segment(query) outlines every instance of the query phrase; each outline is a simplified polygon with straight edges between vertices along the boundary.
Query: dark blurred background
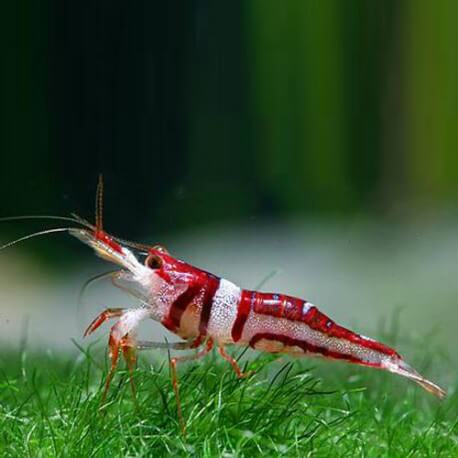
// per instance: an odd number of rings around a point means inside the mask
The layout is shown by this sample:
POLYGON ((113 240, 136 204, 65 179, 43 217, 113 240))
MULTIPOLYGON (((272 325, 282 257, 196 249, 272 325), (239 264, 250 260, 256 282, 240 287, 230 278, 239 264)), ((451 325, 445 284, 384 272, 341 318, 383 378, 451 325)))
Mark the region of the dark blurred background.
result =
POLYGON ((458 112, 457 3, 453 1, 428 2, 304 1, 206 1, 130 2, 118 1, 72 2, 68 1, 34 2, 20 0, 10 3, 2 19, 1 126, 0 213, 4 215, 40 212, 60 214, 77 211, 91 212, 97 174, 103 171, 107 184, 106 213, 117 231, 133 237, 145 232, 175 230, 211 222, 242 221, 254 216, 287 217, 293 215, 370 213, 378 217, 405 211, 455 202, 458 194, 457 116, 458 112))
MULTIPOLYGON (((350 271, 351 275, 340 282, 355 291, 365 283, 368 297, 393 291, 389 278, 405 286, 407 271, 413 280, 406 292, 383 298, 386 309, 377 308, 378 317, 394 307, 417 302, 418 284, 438 285, 427 270, 415 276, 415 268, 436 259, 430 269, 441 269, 442 286, 430 289, 421 310, 429 309, 437 291, 447 289, 448 318, 454 310, 455 238, 458 189, 458 26, 458 2, 377 1, 209 1, 58 1, 38 2, 19 0, 3 5, 1 28, 2 44, 0 150, 0 215, 78 213, 92 220, 94 195, 98 173, 103 172, 106 186, 105 215, 107 229, 123 237, 157 242, 171 240, 185 251, 192 244, 195 259, 243 281, 240 264, 258 270, 248 287, 277 267, 295 275, 299 266, 309 265, 296 276, 324 283, 315 297, 338 303, 335 272, 350 271), (188 233, 208 234, 209 239, 230 240, 217 248, 205 239, 186 239, 188 233), (360 279, 371 261, 377 266, 382 258, 384 264, 367 279, 360 279), (320 256, 336 243, 347 248, 329 253, 329 265, 320 256), (256 255, 271 250, 272 256, 263 265, 256 255), (290 258, 315 250, 316 255, 290 262, 290 258), (404 249, 409 263, 395 258, 404 249), (294 237, 286 228, 299 222, 294 237), (360 264, 348 257, 358 252, 360 264), (390 232, 394 226, 403 228, 400 234, 390 232), (246 249, 254 254, 239 260, 246 249), (300 221, 313 226, 302 231, 300 221), (333 287, 325 287, 327 275, 333 287)), ((31 254, 38 266, 72 264, 91 255, 77 244, 55 237, 16 249, 25 258, 31 254)), ((0 224, 0 238, 7 240, 48 224, 0 224)), ((280 276, 270 288, 294 285, 280 276)), ((360 305, 374 314, 374 306, 360 305)), ((5 260, 0 269, 11 270, 5 260)), ((303 293, 301 284, 293 293, 303 293)))

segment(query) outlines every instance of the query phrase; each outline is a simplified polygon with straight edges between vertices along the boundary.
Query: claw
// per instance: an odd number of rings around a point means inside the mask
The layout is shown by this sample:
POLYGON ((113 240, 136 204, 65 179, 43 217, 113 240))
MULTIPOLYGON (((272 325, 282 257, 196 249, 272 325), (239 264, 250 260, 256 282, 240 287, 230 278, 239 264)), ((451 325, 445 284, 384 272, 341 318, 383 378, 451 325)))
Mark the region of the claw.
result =
POLYGON ((83 336, 85 337, 93 333, 97 329, 106 321, 111 318, 118 317, 122 315, 125 309, 117 308, 109 308, 104 311, 97 316, 86 329, 83 336))

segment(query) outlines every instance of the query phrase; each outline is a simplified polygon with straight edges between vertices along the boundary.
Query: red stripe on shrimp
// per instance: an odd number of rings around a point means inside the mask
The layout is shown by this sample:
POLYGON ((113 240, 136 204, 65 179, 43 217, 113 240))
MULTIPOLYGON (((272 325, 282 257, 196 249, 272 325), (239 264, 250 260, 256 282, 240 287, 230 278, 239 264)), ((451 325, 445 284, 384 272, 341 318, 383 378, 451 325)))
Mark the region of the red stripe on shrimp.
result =
POLYGON ((361 346, 387 355, 391 357, 396 357, 400 358, 400 355, 393 349, 379 342, 357 334, 337 324, 326 315, 318 310, 314 305, 309 310, 303 317, 301 321, 307 324, 310 328, 321 332, 327 335, 327 336, 345 340, 361 346))
POLYGON ((257 293, 257 296, 254 307, 255 312, 289 320, 303 322, 312 329, 320 332, 328 336, 346 340, 372 350, 391 356, 400 357, 396 351, 389 347, 379 342, 357 334, 337 324, 326 315, 318 310, 314 305, 304 300, 290 296, 271 293, 257 293))
POLYGON ((218 290, 220 283, 220 278, 209 274, 208 278, 208 282, 206 286, 202 303, 202 309, 200 317, 199 328, 199 334, 204 337, 207 333, 208 324, 210 317, 213 304, 213 300, 217 290, 218 290))
POLYGON ((239 341, 242 335, 244 327, 250 312, 256 299, 256 291, 242 290, 238 306, 237 315, 232 328, 231 333, 233 341, 235 342, 239 341))
POLYGON ((172 304, 170 308, 167 317, 161 323, 168 329, 172 331, 176 331, 180 326, 181 319, 187 307, 189 306, 199 293, 200 289, 197 285, 192 285, 187 288, 185 292, 180 295, 172 304))

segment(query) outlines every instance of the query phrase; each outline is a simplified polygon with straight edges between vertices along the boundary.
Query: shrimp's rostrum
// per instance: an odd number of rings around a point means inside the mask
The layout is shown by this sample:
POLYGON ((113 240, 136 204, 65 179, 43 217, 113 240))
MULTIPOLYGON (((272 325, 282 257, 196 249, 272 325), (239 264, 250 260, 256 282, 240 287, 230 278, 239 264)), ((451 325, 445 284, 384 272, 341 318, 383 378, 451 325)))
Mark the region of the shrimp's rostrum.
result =
MULTIPOLYGON (((86 223, 80 228, 70 228, 69 233, 94 249, 99 256, 120 266, 120 270, 113 274, 113 283, 142 301, 138 308, 108 309, 95 318, 86 331, 85 335, 91 334, 106 320, 114 318, 119 319, 111 328, 109 342, 111 369, 107 377, 104 398, 109 387, 121 350, 130 370, 134 369, 137 350, 152 348, 188 349, 202 347, 197 353, 171 359, 174 390, 179 403, 179 395, 176 368, 177 362, 204 357, 216 344, 222 357, 229 361, 239 377, 245 377, 235 361, 223 350, 226 345, 249 346, 259 351, 309 356, 318 356, 386 370, 413 380, 426 390, 442 399, 446 394, 444 390, 422 376, 404 361, 395 350, 370 338, 358 334, 336 323, 311 303, 306 300, 283 294, 258 292, 242 289, 230 281, 216 276, 174 257, 160 246, 148 246, 122 241, 106 233, 102 228, 101 195, 97 198, 98 206, 96 227, 86 223), (161 322, 168 330, 182 338, 183 342, 167 344, 136 340, 136 329, 142 320, 151 319, 161 322)), ((184 430, 181 408, 178 403, 178 409, 181 425, 184 430)))

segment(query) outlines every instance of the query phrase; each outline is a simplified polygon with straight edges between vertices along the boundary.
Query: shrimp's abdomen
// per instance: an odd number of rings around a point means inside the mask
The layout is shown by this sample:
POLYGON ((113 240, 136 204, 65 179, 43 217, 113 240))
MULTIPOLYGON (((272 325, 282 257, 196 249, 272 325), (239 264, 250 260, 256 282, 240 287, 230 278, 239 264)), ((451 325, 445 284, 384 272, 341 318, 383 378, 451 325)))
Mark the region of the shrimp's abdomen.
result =
POLYGON ((372 339, 362 336, 336 323, 323 313, 319 311, 317 307, 305 300, 286 295, 244 290, 239 305, 239 312, 232 330, 233 342, 242 341, 257 349, 276 352, 305 353, 372 366, 379 366, 383 360, 400 357, 394 349, 372 339))
POLYGON ((247 344, 255 349, 275 353, 287 353, 299 355, 319 356, 382 369, 404 376, 414 381, 428 391, 441 398, 445 396, 445 391, 419 374, 405 362, 394 349, 382 343, 354 332, 336 323, 308 301, 287 295, 243 290, 239 304, 237 317, 232 328, 232 336, 235 343, 247 344))

